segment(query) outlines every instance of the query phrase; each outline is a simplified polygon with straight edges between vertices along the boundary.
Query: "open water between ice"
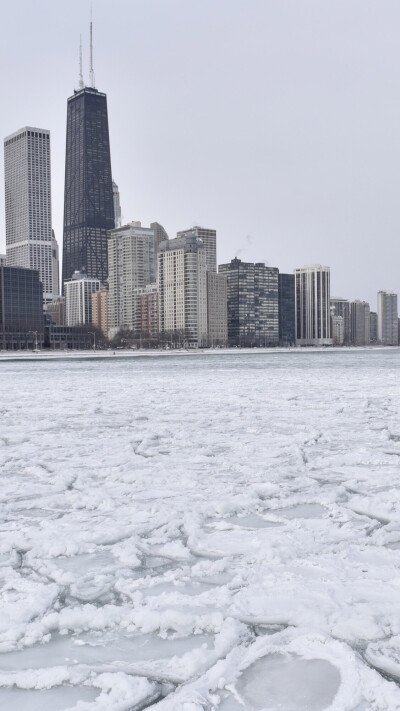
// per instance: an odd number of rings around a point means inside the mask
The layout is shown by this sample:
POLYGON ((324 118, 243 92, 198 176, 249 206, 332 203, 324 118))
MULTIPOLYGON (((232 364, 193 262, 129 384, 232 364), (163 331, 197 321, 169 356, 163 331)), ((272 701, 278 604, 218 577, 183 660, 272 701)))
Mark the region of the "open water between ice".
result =
POLYGON ((313 352, 259 352, 158 357, 70 358, 0 361, 1 383, 0 410, 0 708, 15 711, 138 711, 149 707, 162 711, 393 711, 400 709, 400 349, 313 352))

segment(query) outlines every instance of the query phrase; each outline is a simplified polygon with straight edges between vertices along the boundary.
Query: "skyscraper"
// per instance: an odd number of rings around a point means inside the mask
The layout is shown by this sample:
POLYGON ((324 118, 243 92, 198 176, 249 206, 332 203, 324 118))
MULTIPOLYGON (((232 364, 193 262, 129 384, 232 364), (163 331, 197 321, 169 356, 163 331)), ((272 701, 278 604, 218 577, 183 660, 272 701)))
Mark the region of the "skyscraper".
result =
POLYGON ((228 337, 230 345, 249 346, 277 346, 279 341, 278 268, 269 267, 262 263, 247 263, 235 257, 230 263, 219 266, 219 273, 225 275, 227 279, 228 319, 228 337))
POLYGON ((370 307, 368 303, 360 300, 356 300, 350 303, 350 321, 351 343, 356 346, 362 346, 369 345, 370 341, 370 307))
POLYGON ((154 263, 154 231, 141 225, 140 221, 131 223, 111 231, 108 243, 109 257, 109 329, 113 336, 120 327, 133 329, 135 321, 133 291, 138 288, 143 288, 155 282, 154 263))
POLYGON ((189 235, 162 242, 159 248, 158 259, 159 326, 161 335, 186 347, 202 347, 207 345, 207 292, 206 269, 206 256, 203 241, 194 235, 189 235))
POLYGON ((89 278, 95 278, 104 284, 108 275, 107 231, 114 228, 114 207, 106 94, 100 92, 92 86, 82 87, 68 99, 67 110, 66 160, 65 173, 63 256, 63 282, 71 278, 74 272, 84 270, 89 278))
POLYGON ((206 267, 207 271, 217 272, 216 239, 216 230, 214 229, 203 228, 199 226, 194 227, 177 233, 177 238, 182 237, 193 236, 202 240, 205 249, 206 259, 206 267))
POLYGON ((398 317, 397 296, 398 295, 390 291, 379 291, 377 300, 378 302, 378 341, 384 345, 398 345, 398 317))
POLYGON ((45 129, 25 127, 4 139, 5 175, 5 206, 7 265, 39 270, 39 279, 43 285, 43 297, 45 302, 51 301, 53 295, 51 204, 50 132, 45 129))
POLYGON ((113 193, 114 217, 114 227, 117 228, 121 227, 122 221, 121 213, 120 196, 118 186, 114 180, 112 181, 113 193))
POLYGON ((330 268, 319 265, 310 265, 295 270, 296 328, 296 344, 305 346, 332 345, 330 326, 330 268))
POLYGON ((351 339, 350 318, 350 304, 349 300, 341 297, 336 297, 332 296, 330 299, 331 314, 337 317, 343 317, 343 344, 349 344, 351 339), (331 313, 333 308, 333 314, 331 313))
POLYGON ((100 283, 98 279, 88 278, 84 272, 75 272, 70 280, 68 280, 64 283, 65 295, 65 320, 67 326, 87 325, 92 323, 92 294, 100 290, 100 283))

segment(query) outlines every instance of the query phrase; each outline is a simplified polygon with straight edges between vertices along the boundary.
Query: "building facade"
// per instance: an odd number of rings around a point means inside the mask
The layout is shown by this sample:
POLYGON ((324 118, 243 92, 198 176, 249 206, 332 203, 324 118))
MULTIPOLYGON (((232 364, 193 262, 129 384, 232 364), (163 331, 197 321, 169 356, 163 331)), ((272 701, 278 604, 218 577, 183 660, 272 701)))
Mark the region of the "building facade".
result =
POLYGON ((279 344, 282 346, 294 346, 296 341, 295 320, 295 278, 293 274, 282 274, 280 273, 278 277, 279 322, 279 344))
POLYGON ((135 289, 142 288, 155 283, 154 244, 154 230, 143 227, 140 222, 132 222, 127 225, 111 231, 108 244, 109 256, 109 325, 110 333, 113 337, 119 328, 125 328, 134 329, 134 306, 133 293, 135 289))
POLYGON ((205 250, 202 240, 193 235, 183 236, 161 243, 158 256, 158 278, 157 283, 159 298, 159 319, 160 337, 164 338, 165 342, 190 348, 194 348, 207 346, 207 302, 206 257, 205 250))
POLYGON ((52 230, 52 268, 53 290, 53 299, 57 299, 60 295, 59 264, 59 249, 57 239, 56 241, 54 230, 52 230))
POLYGON ((370 315, 370 343, 375 345, 378 341, 378 316, 377 312, 372 312, 371 310, 370 315))
POLYGON ((107 99, 105 94, 98 91, 93 87, 83 87, 68 99, 67 110, 66 160, 65 171, 64 218, 63 243, 63 282, 70 279, 75 271, 85 271, 88 277, 105 284, 108 275, 108 252, 107 247, 108 231, 114 228, 114 208, 107 107, 107 99))
POLYGON ((155 341, 158 337, 159 327, 159 304, 158 293, 156 283, 142 288, 134 289, 133 293, 134 309, 133 307, 134 317, 134 321, 133 328, 135 336, 141 340, 144 339, 155 341))
POLYGON ((12 349, 33 348, 37 345, 41 345, 43 341, 44 322, 43 307, 43 289, 38 270, 27 269, 1 265, 0 270, 0 346, 1 350, 12 349))
POLYGON ((235 257, 230 263, 219 266, 219 272, 227 277, 228 335, 229 344, 244 347, 277 346, 279 342, 279 308, 278 285, 278 268, 267 267, 264 263, 246 263, 235 257))
POLYGON ((113 195, 114 217, 114 227, 117 228, 121 227, 122 223, 122 217, 120 201, 120 196, 118 186, 113 179, 112 183, 113 195))
POLYGON ((54 324, 50 319, 45 323, 44 346, 53 350, 65 350, 69 349, 80 350, 89 350, 93 345, 93 334, 83 326, 72 326, 60 325, 54 324))
POLYGON ((332 345, 332 341, 330 329, 330 268, 319 265, 308 265, 294 271, 295 276, 296 324, 296 344, 303 346, 311 346, 332 345))
POLYGON ((0 266, 5 266, 6 264, 6 255, 4 254, 0 254, 0 266))
POLYGON ((338 346, 342 346, 344 343, 344 320, 342 316, 337 316, 333 313, 331 317, 331 334, 333 342, 333 345, 338 346))
POLYGON ((47 316, 51 319, 52 323, 59 326, 65 325, 65 297, 59 297, 51 303, 47 304, 46 308, 46 312, 47 316))
POLYGON ((368 303, 360 300, 356 300, 350 303, 350 319, 351 341, 352 345, 357 346, 365 346, 370 344, 370 307, 368 303))
POLYGON ((158 255, 159 247, 162 242, 167 241, 169 237, 166 231, 162 225, 157 222, 150 223, 150 229, 152 229, 154 233, 154 267, 155 281, 157 281, 158 259, 158 255))
POLYGON ((100 289, 100 281, 97 279, 89 278, 84 272, 75 272, 71 280, 64 282, 65 298, 65 326, 72 326, 87 325, 92 323, 92 294, 100 289))
POLYGON ((208 335, 208 344, 210 347, 221 346, 226 346, 228 342, 228 323, 227 300, 227 280, 225 275, 207 271, 207 313, 208 335))
POLYGON ((92 324, 101 330, 105 337, 108 337, 109 326, 108 311, 108 302, 109 292, 105 287, 101 287, 99 290, 92 293, 92 324))
POLYGON ((5 138, 4 143, 5 194, 6 244, 7 265, 38 270, 40 279, 43 285, 43 296, 46 303, 52 300, 53 294, 51 192, 50 139, 50 132, 45 129, 26 127, 5 138))
POLYGON ((390 291, 378 291, 378 306, 377 310, 378 326, 378 341, 383 345, 398 345, 398 315, 397 294, 390 291))
POLYGON ((351 342, 350 323, 350 300, 340 297, 331 297, 330 302, 331 310, 331 314, 335 316, 339 316, 343 318, 343 345, 347 345, 351 342))
POLYGON ((194 227, 177 233, 177 237, 186 237, 191 236, 202 240, 205 249, 206 259, 206 270, 217 273, 217 261, 216 238, 216 230, 212 229, 203 228, 199 226, 194 227))

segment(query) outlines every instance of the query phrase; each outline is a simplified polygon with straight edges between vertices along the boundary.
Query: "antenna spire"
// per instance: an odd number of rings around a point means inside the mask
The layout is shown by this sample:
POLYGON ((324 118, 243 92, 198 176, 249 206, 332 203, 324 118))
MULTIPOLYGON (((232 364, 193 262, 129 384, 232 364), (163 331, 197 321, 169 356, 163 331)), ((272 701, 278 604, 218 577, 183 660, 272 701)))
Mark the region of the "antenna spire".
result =
POLYGON ((93 66, 93 32, 92 11, 92 5, 91 7, 90 28, 90 73, 89 71, 90 79, 90 86, 94 88, 95 86, 95 78, 93 66))
POLYGON ((79 61, 79 88, 80 90, 84 88, 83 74, 82 67, 82 36, 80 36, 80 40, 79 61))

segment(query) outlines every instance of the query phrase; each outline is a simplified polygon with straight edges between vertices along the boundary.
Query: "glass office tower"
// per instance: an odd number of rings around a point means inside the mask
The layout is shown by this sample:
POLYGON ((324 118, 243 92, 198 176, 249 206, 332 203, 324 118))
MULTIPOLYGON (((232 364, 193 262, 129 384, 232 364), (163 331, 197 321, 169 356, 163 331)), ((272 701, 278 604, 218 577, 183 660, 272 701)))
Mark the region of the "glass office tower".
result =
POLYGON ((107 96, 92 87, 83 87, 68 99, 67 118, 63 250, 63 281, 70 279, 75 271, 84 271, 88 277, 99 279, 104 284, 108 276, 108 265, 107 232, 114 228, 114 209, 107 107, 107 96))

